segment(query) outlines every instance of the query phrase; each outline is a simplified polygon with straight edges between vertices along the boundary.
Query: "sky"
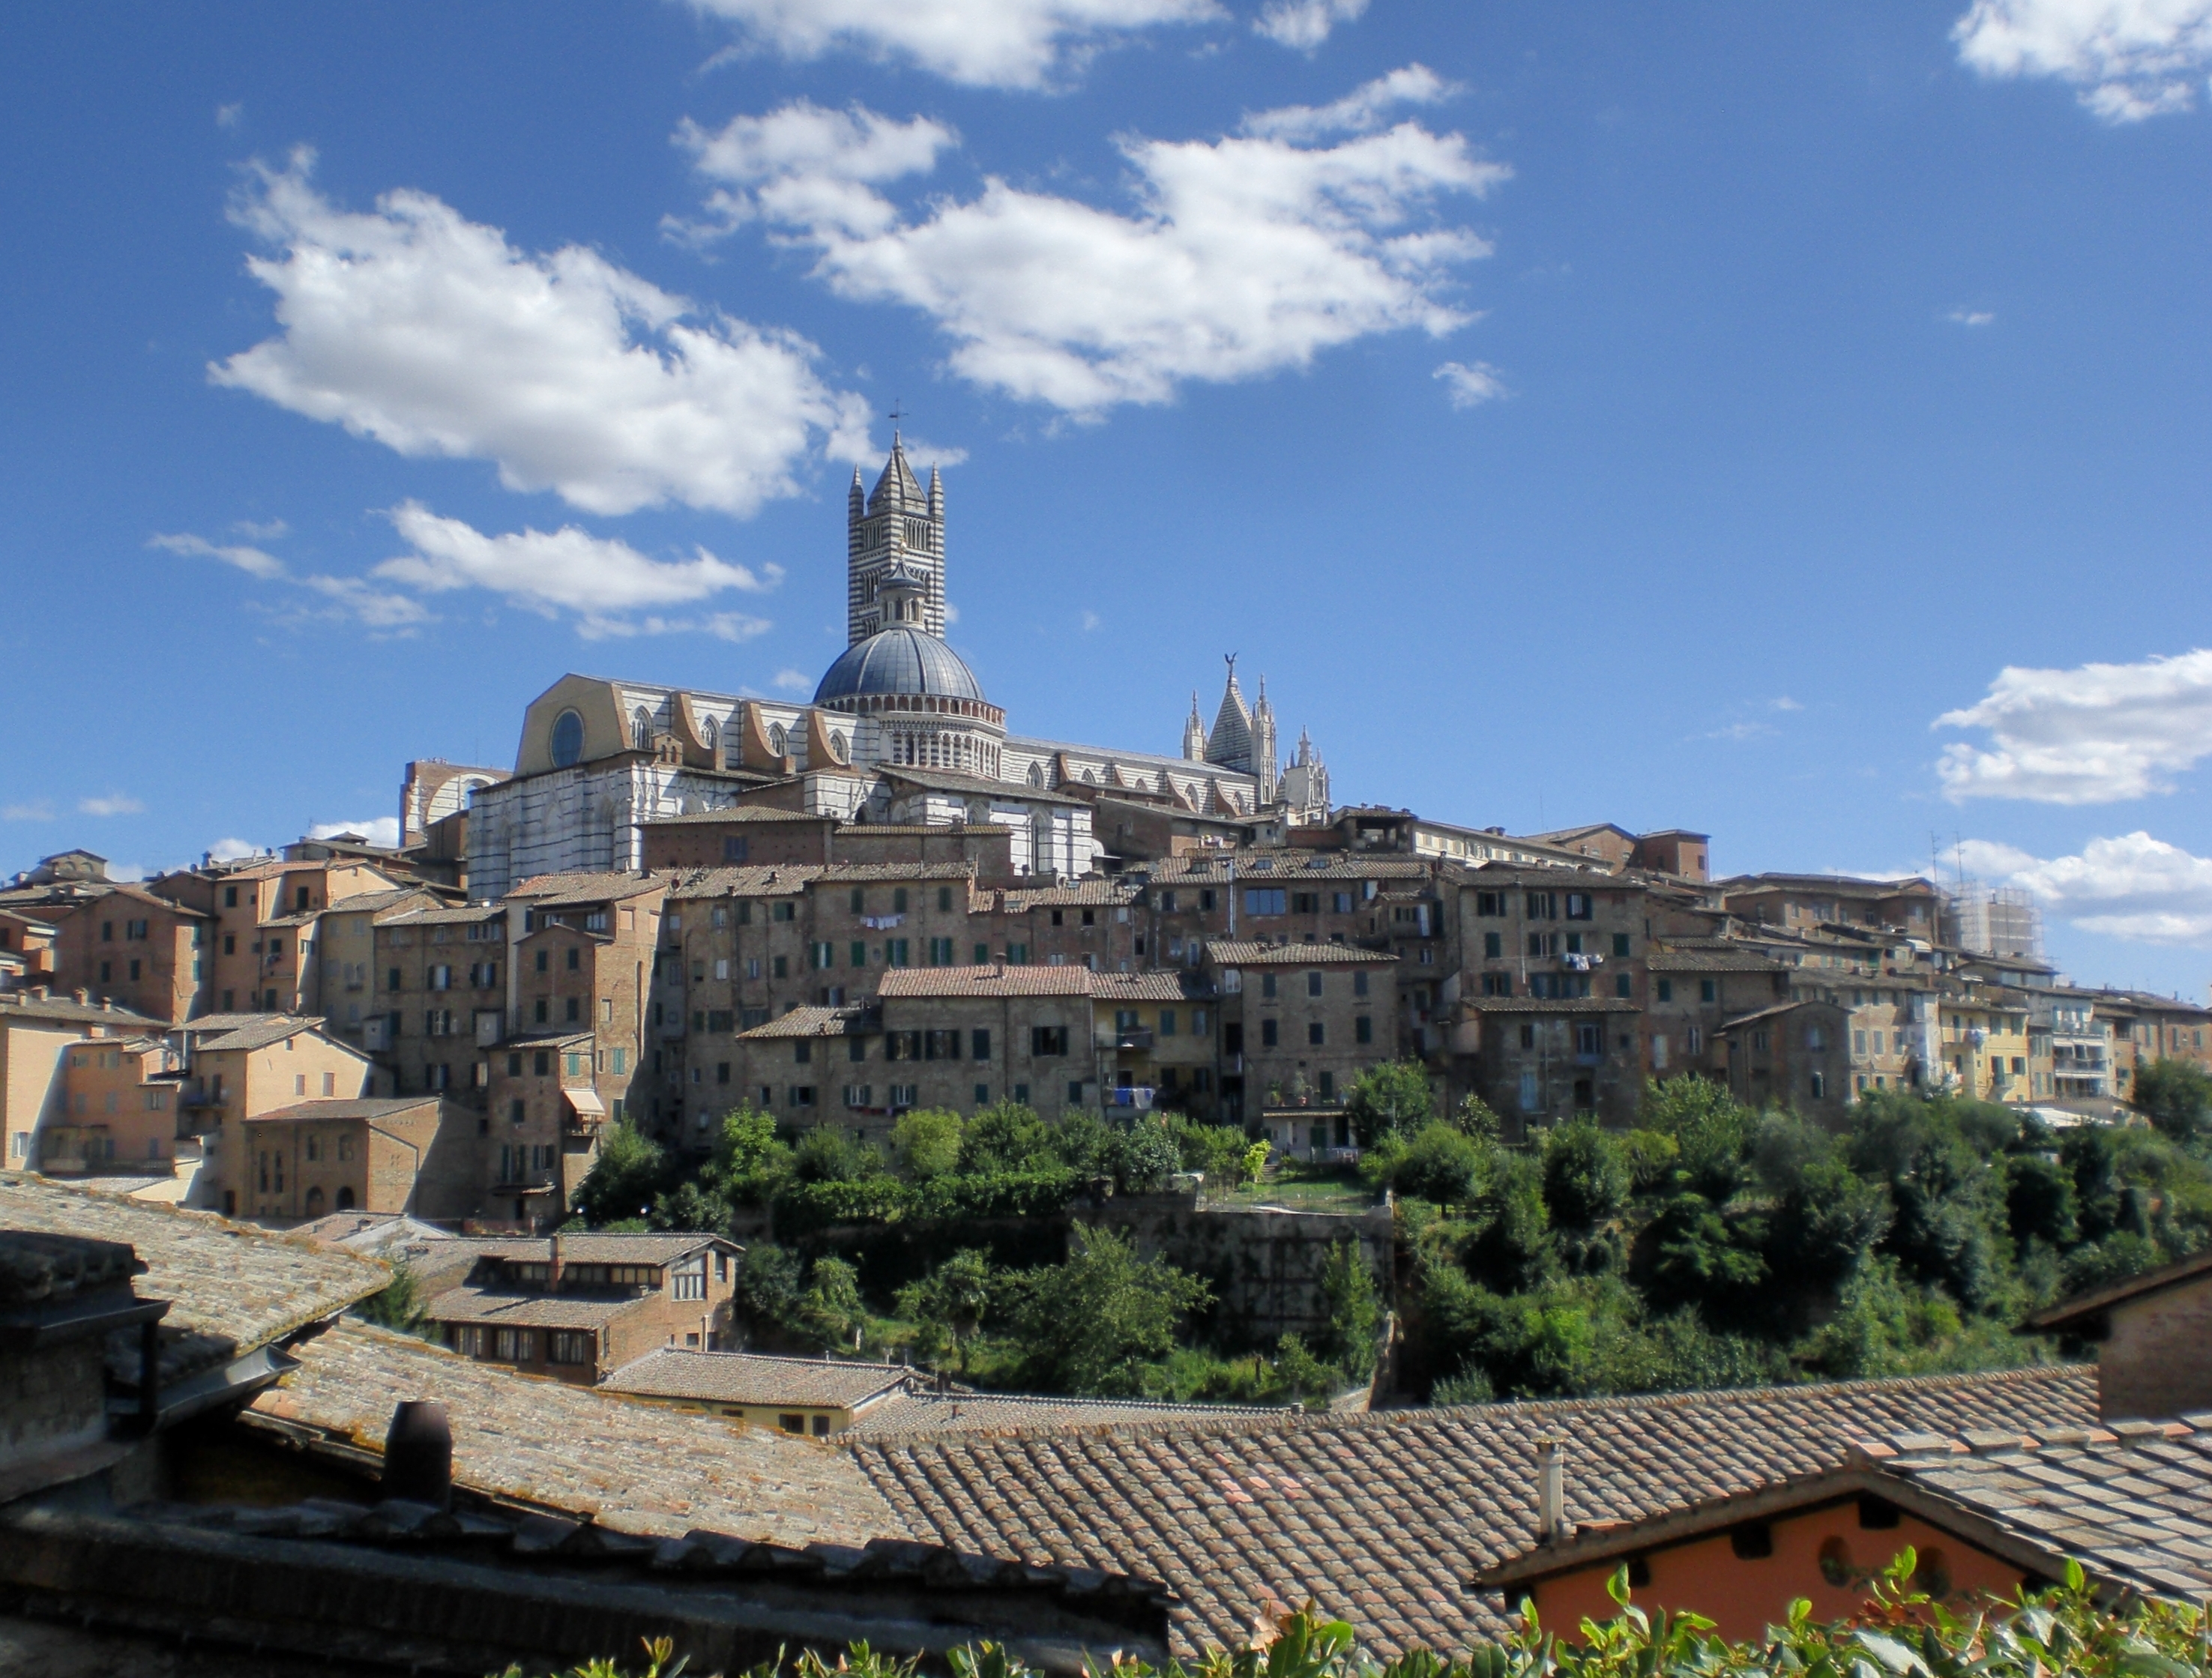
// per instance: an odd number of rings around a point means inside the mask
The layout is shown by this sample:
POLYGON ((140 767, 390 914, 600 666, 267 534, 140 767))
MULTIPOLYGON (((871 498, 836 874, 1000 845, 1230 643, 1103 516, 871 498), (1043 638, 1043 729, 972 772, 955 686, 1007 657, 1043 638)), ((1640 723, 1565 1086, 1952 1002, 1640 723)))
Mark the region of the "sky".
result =
POLYGON ((1710 831, 1717 872, 1967 872, 2036 894, 2053 956, 2073 977, 2201 996, 2212 970, 2212 635, 2205 585, 2212 435, 2212 0, 1967 0, 1830 8, 1376 0, 651 0, 592 5, 13 7, 0 17, 0 650, 17 696, 0 729, 0 872, 83 845, 130 873, 392 819, 408 759, 510 764, 525 704, 567 671, 803 700, 842 644, 843 489, 857 461, 874 481, 898 410, 908 448, 945 473, 951 638, 1019 733, 1172 754, 1194 689, 1210 720, 1229 654, 1329 764, 1335 797, 1522 833, 1594 821, 1710 831))

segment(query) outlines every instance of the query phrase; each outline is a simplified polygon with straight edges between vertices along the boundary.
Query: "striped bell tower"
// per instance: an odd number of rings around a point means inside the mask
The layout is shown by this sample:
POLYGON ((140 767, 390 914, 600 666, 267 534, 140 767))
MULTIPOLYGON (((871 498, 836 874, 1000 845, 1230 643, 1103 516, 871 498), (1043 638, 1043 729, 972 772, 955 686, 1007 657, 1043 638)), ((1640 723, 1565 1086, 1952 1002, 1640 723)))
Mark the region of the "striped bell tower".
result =
POLYGON ((892 451, 873 489, 864 496, 861 474, 856 466, 848 495, 848 646, 888 626, 878 598, 888 575, 896 569, 920 580, 922 590, 914 626, 941 640, 945 630, 945 506, 941 476, 934 466, 925 492, 904 454, 899 434, 895 431, 892 451))

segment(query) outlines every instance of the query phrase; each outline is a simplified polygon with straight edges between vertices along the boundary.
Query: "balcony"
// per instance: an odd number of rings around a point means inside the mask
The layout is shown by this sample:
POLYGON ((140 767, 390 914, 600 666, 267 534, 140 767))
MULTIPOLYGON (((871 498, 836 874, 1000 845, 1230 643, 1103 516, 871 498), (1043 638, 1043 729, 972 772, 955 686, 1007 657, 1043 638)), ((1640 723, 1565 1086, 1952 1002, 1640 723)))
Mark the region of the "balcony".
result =
POLYGON ((1110 1088, 1104 1091, 1105 1104, 1109 1107, 1139 1110, 1148 1110, 1153 1106, 1155 1090, 1151 1086, 1125 1086, 1110 1088))
POLYGON ((1115 1029, 1098 1034, 1097 1043, 1097 1048, 1121 1052, 1148 1051, 1153 1047, 1154 1035, 1151 1028, 1115 1029))

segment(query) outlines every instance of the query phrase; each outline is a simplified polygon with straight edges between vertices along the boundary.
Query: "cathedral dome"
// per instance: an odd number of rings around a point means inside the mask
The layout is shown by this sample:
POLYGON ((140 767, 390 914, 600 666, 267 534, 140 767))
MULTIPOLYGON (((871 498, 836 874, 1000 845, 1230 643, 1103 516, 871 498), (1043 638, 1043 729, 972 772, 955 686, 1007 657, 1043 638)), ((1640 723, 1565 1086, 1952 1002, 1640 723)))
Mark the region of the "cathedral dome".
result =
POLYGON ((917 628, 896 624, 850 645, 823 676, 812 701, 817 707, 864 696, 890 695, 918 696, 985 702, 984 691, 970 670, 944 641, 917 628))

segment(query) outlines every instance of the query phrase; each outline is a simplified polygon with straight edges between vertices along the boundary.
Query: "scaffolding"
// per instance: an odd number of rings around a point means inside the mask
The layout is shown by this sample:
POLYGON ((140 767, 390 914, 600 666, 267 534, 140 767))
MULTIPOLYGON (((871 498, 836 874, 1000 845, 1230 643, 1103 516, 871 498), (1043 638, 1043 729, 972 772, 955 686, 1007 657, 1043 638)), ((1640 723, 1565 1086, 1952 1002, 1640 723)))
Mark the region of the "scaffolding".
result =
POLYGON ((2017 959, 2039 964, 2044 960, 2040 914, 2029 893, 2019 888, 1990 887, 1969 877, 1961 879, 1949 902, 1954 942, 1961 948, 2000 959, 2017 959))

